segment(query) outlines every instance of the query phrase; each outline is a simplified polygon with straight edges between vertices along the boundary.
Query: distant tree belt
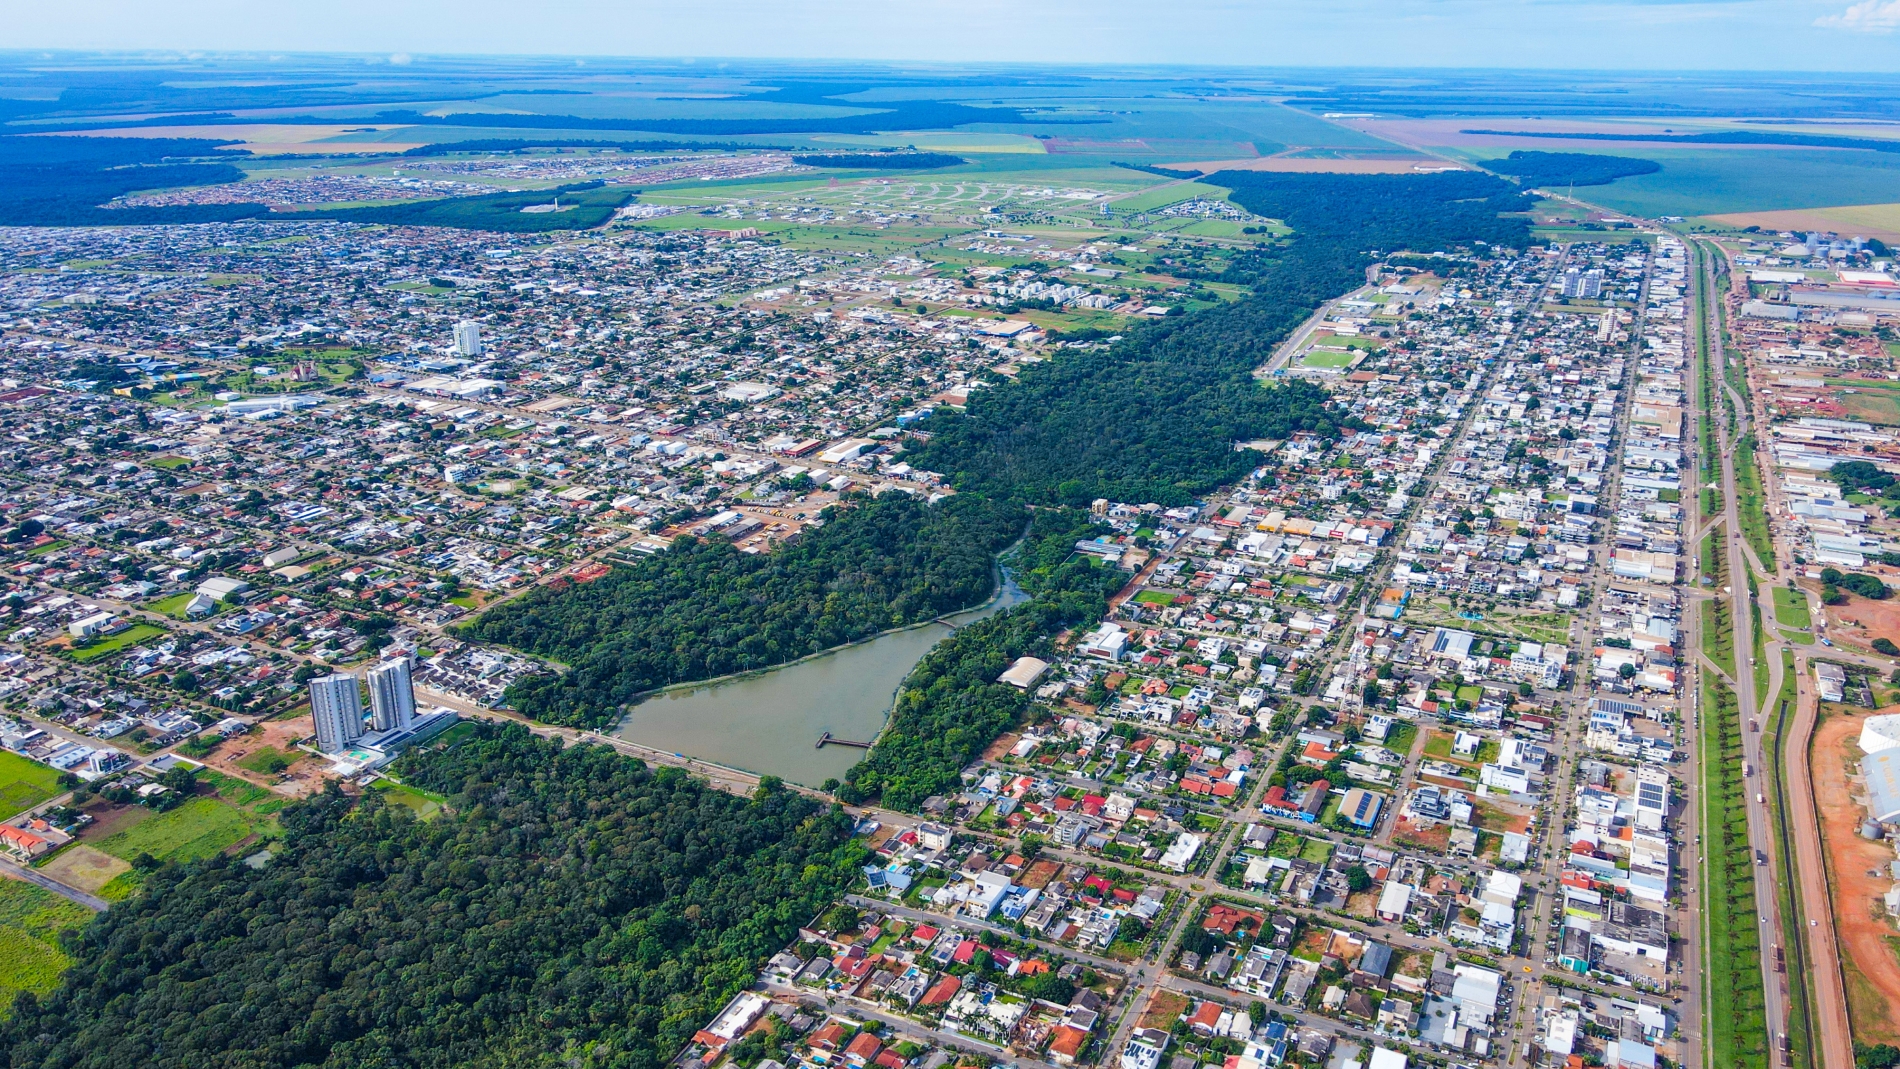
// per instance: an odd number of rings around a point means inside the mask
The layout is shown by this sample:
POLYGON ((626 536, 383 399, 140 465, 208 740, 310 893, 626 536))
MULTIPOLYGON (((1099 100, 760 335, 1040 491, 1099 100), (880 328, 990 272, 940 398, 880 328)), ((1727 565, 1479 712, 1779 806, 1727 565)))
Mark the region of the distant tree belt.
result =
POLYGON ((869 169, 934 169, 961 165, 970 162, 961 157, 949 154, 921 152, 893 152, 889 153, 839 153, 812 155, 793 155, 792 161, 803 166, 826 168, 869 169))
POLYGON ((1125 584, 1127 576, 1073 550, 1076 542, 1108 530, 1092 524, 1087 513, 1070 509, 1038 509, 1022 546, 1006 561, 1016 582, 1033 597, 1028 602, 961 628, 931 649, 904 682, 888 722, 866 759, 849 769, 836 795, 849 804, 877 799, 887 807, 915 811, 927 797, 955 789, 961 769, 1021 718, 1029 702, 1028 692, 996 680, 1020 656, 1054 657, 1050 638, 1064 627, 1091 626, 1105 614, 1108 596, 1125 584))
POLYGON ((516 152, 534 149, 574 148, 592 150, 613 150, 629 152, 718 151, 775 149, 789 150, 791 146, 743 142, 682 141, 674 140, 604 140, 560 138, 475 139, 440 142, 415 146, 400 154, 406 157, 431 157, 462 153, 516 152))
POLYGON ((760 963, 845 889, 865 854, 846 816, 769 782, 750 800, 721 793, 673 768, 654 772, 603 747, 562 748, 517 726, 472 724, 471 736, 438 752, 409 756, 398 766, 405 783, 448 796, 448 809, 427 821, 371 792, 355 801, 334 788, 283 810, 285 837, 261 870, 221 856, 151 873, 144 893, 102 914, 68 946, 75 963, 44 1000, 21 994, 0 1026, 5 1064, 22 1069, 178 1069, 201 1066, 454 1069, 570 1065, 659 1069, 728 998, 751 982, 760 963))
POLYGON ((1111 161, 1111 165, 1118 167, 1139 171, 1178 180, 1195 178, 1204 173, 1197 169, 1183 170, 1173 169, 1157 165, 1120 161, 1111 161))
POLYGON ((919 426, 931 435, 907 456, 913 467, 944 473, 958 488, 1022 496, 1034 502, 1079 504, 1098 497, 1178 504, 1246 474, 1258 457, 1233 449, 1235 442, 1307 431, 1330 437, 1358 424, 1330 406, 1323 388, 1301 379, 1261 387, 1250 374, 1318 305, 1363 283, 1369 250, 1431 252, 1482 243, 1523 248, 1530 236, 1524 218, 1499 216, 1526 207, 1518 188, 1495 177, 1467 172, 1420 176, 1222 172, 1201 180, 1231 188, 1231 200, 1260 216, 1284 220, 1295 232, 1285 243, 1237 256, 1231 271, 1251 285, 1252 296, 1239 302, 1141 328, 1111 349, 1071 353, 1028 368, 1015 380, 973 393, 965 413, 941 409, 919 426))
POLYGON ((1483 164, 1487 170, 1516 177, 1526 184, 1555 185, 1604 185, 1619 178, 1654 173, 1661 170, 1661 164, 1638 158, 1578 153, 1559 153, 1519 150, 1502 159, 1488 161, 1483 164))
POLYGON ((320 209, 296 212, 291 218, 317 218, 389 225, 433 226, 505 232, 531 232, 590 229, 604 224, 639 191, 626 186, 606 187, 599 180, 534 191, 413 201, 364 207, 320 209), (523 212, 524 207, 551 203, 558 195, 563 201, 563 212, 523 212))
POLYGON ((1027 518, 1019 502, 958 494, 930 506, 898 492, 827 510, 824 526, 805 530, 799 540, 764 554, 744 554, 722 539, 681 537, 669 550, 562 591, 547 586, 494 608, 460 630, 468 637, 507 645, 571 665, 566 673, 527 677, 510 688, 506 699, 519 711, 541 721, 598 728, 615 723, 627 703, 656 688, 771 666, 980 603, 993 591, 995 554, 1019 537, 1027 518))
POLYGON ((259 215, 268 209, 262 204, 213 205, 166 208, 103 209, 99 206, 117 197, 142 190, 228 183, 243 180, 244 172, 226 162, 206 162, 206 158, 231 155, 219 151, 218 142, 207 140, 0 135, 0 226, 112 226, 227 221, 259 215))
MULTIPOLYGON (((673 119, 646 118, 608 118, 567 115, 495 113, 426 114, 412 110, 387 110, 361 121, 422 126, 451 126, 465 128, 539 129, 570 131, 623 130, 686 135, 733 136, 754 134, 869 133, 892 130, 944 129, 976 123, 994 124, 1079 125, 1107 123, 1106 118, 1029 119, 1017 108, 1000 106, 975 106, 941 101, 903 101, 856 114, 798 118, 673 119)), ((272 122, 332 125, 338 120, 319 116, 294 116, 272 122)), ((866 106, 833 99, 812 102, 835 108, 861 108, 866 106)))
POLYGON ((1569 140, 1644 142, 1678 144, 1772 145, 1863 149, 1891 153, 1900 152, 1900 141, 1888 139, 1733 130, 1685 134, 1661 133, 1513 131, 1475 129, 1459 131, 1464 134, 1569 140))

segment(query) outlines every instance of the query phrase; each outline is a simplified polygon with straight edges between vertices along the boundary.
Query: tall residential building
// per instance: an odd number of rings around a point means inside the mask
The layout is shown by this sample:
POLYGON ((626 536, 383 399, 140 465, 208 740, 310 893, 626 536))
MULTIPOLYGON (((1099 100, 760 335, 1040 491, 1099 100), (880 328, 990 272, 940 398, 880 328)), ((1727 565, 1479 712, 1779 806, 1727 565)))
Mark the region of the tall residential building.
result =
POLYGON ((381 663, 368 671, 365 678, 369 692, 372 713, 371 720, 373 729, 380 732, 410 727, 415 717, 414 692, 410 664, 407 658, 395 658, 381 663))
POLYGON ((483 348, 479 324, 471 319, 457 322, 453 332, 455 351, 461 356, 471 358, 479 357, 483 353, 483 348))
POLYGON ((313 679, 310 685, 310 697, 319 750, 328 753, 340 752, 365 733, 362 707, 357 677, 348 674, 336 673, 313 679))

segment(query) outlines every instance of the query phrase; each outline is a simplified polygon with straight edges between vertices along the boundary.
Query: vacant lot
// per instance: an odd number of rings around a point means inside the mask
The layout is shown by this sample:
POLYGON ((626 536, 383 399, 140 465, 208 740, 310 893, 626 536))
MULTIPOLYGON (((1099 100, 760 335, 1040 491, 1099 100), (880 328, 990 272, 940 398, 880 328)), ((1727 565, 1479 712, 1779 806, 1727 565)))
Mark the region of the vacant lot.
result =
POLYGON ((156 814, 124 830, 105 837, 92 845, 108 854, 129 862, 143 852, 161 860, 189 861, 210 857, 256 833, 264 823, 243 810, 211 797, 197 797, 168 812, 156 814))
POLYGON ((41 866, 41 871, 46 875, 67 885, 89 893, 96 893, 112 880, 130 869, 129 861, 112 856, 84 843, 74 843, 41 866))
POLYGON ((0 879, 0 1007, 10 1006, 17 992, 30 991, 40 995, 52 990, 69 961, 56 942, 60 932, 86 924, 92 917, 91 912, 42 888, 11 879, 0 879))
POLYGON ((1811 744, 1814 791, 1831 885, 1834 889, 1835 918, 1847 982, 1849 1010, 1855 1038, 1868 1043, 1900 1043, 1900 963, 1891 940, 1895 930, 1885 918, 1881 897, 1892 883, 1887 871, 1894 854, 1885 844, 1862 839, 1856 832, 1865 812, 1856 797, 1857 785, 1847 770, 1862 757, 1855 741, 1868 714, 1848 715, 1828 715, 1815 731, 1811 744))
POLYGON ((59 793, 57 771, 12 753, 0 751, 0 819, 4 819, 31 808, 59 793))

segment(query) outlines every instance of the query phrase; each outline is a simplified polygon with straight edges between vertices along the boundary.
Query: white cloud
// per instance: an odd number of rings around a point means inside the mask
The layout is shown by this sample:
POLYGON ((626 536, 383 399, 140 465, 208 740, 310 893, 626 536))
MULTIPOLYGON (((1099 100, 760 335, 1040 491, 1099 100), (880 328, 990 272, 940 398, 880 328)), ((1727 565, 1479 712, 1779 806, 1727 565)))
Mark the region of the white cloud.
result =
POLYGON ((1848 30, 1852 32, 1886 34, 1900 27, 1900 0, 1860 0, 1838 15, 1825 16, 1816 20, 1815 25, 1823 27, 1848 30))

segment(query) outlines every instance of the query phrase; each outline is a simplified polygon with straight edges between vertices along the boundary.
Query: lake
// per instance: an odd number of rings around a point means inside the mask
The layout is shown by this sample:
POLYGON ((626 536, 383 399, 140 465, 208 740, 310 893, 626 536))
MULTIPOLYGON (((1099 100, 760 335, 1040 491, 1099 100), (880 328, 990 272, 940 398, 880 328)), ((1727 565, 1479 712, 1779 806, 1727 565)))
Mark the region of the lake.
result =
MULTIPOLYGON (((926 653, 952 631, 940 622, 893 632, 774 669, 659 694, 631 708, 616 734, 633 742, 743 770, 775 775, 796 783, 816 787, 829 778, 839 777, 866 755, 863 749, 831 745, 816 750, 815 743, 826 731, 839 738, 870 742, 882 730, 900 685, 926 653)), ((976 621, 1028 599, 1005 572, 996 595, 984 605, 947 618, 958 625, 976 621)))

